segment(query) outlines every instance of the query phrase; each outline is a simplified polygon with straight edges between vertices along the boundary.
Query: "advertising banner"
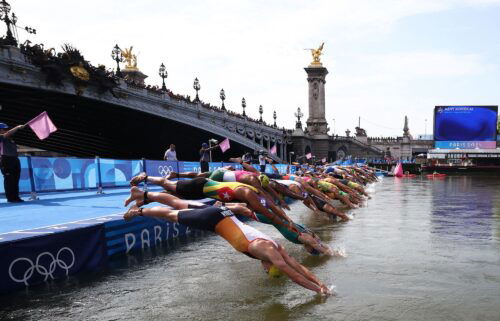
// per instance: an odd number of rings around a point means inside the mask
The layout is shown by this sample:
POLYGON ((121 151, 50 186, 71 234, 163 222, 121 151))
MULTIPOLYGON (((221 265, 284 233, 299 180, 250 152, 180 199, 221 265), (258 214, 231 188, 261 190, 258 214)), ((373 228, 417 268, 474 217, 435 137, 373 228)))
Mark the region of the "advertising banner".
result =
POLYGON ((13 290, 41 283, 63 278, 76 273, 86 271, 98 271, 104 269, 108 263, 104 241, 104 226, 100 224, 83 228, 31 238, 20 239, 16 241, 0 243, 0 284, 0 293, 6 293, 13 290))

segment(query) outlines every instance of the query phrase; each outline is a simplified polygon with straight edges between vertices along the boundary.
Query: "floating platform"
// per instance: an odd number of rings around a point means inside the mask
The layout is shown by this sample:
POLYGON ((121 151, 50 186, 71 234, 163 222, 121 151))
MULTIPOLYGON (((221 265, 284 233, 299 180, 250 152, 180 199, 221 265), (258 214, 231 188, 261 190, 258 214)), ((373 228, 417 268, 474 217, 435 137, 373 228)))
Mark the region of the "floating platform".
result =
MULTIPOLYGON (((179 224, 156 219, 139 217, 130 222, 123 221, 122 215, 125 210, 122 204, 129 193, 129 188, 106 190, 105 194, 96 194, 96 191, 55 193, 40 196, 44 199, 22 203, 4 203, 0 204, 0 283, 0 294, 5 294, 16 290, 83 272, 97 272, 108 268, 112 257, 125 254, 135 249, 153 248, 159 243, 180 237, 199 233, 179 224)), ((214 201, 205 198, 202 202, 209 203, 214 201)))

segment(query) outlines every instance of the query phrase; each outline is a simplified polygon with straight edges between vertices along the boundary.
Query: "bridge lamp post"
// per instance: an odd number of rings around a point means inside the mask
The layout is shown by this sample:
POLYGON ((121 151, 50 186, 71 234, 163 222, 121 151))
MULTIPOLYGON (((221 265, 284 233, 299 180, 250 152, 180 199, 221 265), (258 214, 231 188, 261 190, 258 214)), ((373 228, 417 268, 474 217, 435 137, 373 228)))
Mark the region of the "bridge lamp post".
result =
POLYGON ((220 94, 220 98, 222 101, 222 103, 221 110, 226 111, 225 104, 224 106, 224 101, 226 98, 224 89, 221 89, 220 94))
POLYGON ((304 116, 305 115, 301 112, 301 108, 299 106, 297 109, 297 112, 294 114, 297 119, 296 128, 301 128, 302 126, 300 119, 300 118, 304 116))
POLYGON ((276 128, 277 127, 276 120, 277 119, 277 115, 276 111, 273 111, 274 126, 276 128))
POLYGON ((122 74, 120 68, 119 63, 124 61, 124 60, 121 49, 120 49, 118 45, 115 45, 115 46, 112 51, 111 56, 113 60, 117 63, 116 74, 117 77, 122 77, 122 74))
POLYGON ((241 102, 243 110, 242 116, 243 115, 245 117, 246 117, 246 113, 245 110, 246 106, 246 102, 245 98, 242 98, 242 102, 241 102))
POLYGON ((258 120, 262 123, 263 121, 262 117, 263 111, 263 106, 261 105, 260 104, 259 109, 260 119, 258 120))
POLYGON ((0 20, 4 21, 7 27, 7 34, 5 39, 8 45, 16 46, 17 44, 17 40, 15 39, 11 30, 11 25, 15 25, 17 22, 17 17, 14 13, 10 14, 11 8, 10 4, 8 3, 4 0, 0 1, 0 20))
POLYGON ((333 118, 333 137, 335 134, 335 118, 333 118))
POLYGON ((289 153, 289 162, 291 165, 292 161, 292 157, 294 154, 294 152, 292 151, 290 152, 289 153))
POLYGON ((193 89, 194 88, 196 92, 196 96, 195 101, 199 102, 199 97, 198 92, 201 88, 200 82, 199 82, 198 78, 195 78, 193 85, 193 89))
POLYGON ((167 90, 165 83, 165 79, 168 77, 168 73, 164 64, 162 63, 159 68, 159 75, 162 79, 162 90, 165 91, 167 90))

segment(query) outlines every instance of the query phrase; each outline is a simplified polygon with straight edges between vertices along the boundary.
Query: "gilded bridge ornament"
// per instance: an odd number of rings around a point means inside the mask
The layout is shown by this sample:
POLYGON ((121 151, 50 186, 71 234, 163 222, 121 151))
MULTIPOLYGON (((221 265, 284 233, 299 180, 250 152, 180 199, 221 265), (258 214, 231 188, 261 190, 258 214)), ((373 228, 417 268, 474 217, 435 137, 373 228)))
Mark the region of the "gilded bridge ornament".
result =
POLYGON ((74 66, 70 67, 70 71, 74 77, 78 78, 80 80, 84 81, 88 81, 90 78, 90 76, 87 70, 84 68, 82 63, 80 62, 78 66, 74 66))
POLYGON ((310 66, 316 67, 317 66, 322 66, 322 64, 320 60, 320 56, 322 55, 322 51, 324 46, 324 41, 319 48, 315 49, 307 49, 305 50, 310 50, 313 58, 313 60, 310 64, 310 66))
POLYGON ((136 55, 132 53, 133 46, 129 47, 131 48, 127 48, 124 50, 122 50, 122 55, 126 64, 125 69, 128 70, 138 71, 137 64, 137 57, 136 55))

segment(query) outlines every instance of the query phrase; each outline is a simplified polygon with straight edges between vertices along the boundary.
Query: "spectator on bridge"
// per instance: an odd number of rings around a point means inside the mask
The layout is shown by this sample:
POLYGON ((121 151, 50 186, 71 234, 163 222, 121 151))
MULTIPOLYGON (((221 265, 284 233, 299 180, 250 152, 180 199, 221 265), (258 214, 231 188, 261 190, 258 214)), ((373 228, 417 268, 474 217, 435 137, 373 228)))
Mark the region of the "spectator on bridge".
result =
POLYGON ((218 147, 220 145, 218 144, 217 144, 209 148, 209 145, 206 143, 202 143, 202 146, 200 150, 200 169, 202 173, 204 172, 208 172, 209 170, 210 153, 210 151, 218 147))
POLYGON ((24 202, 19 196, 19 183, 21 171, 20 162, 18 158, 17 146, 11 138, 18 130, 23 129, 26 125, 19 125, 11 129, 9 129, 8 125, 4 123, 0 123, 0 169, 4 177, 4 186, 6 197, 8 202, 15 203, 24 202))
POLYGON ((167 149, 164 155, 164 160, 169 161, 177 161, 176 151, 175 146, 174 144, 171 144, 169 148, 170 149, 167 149))

